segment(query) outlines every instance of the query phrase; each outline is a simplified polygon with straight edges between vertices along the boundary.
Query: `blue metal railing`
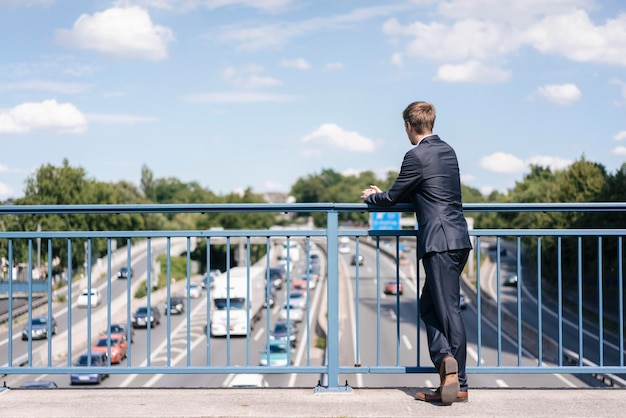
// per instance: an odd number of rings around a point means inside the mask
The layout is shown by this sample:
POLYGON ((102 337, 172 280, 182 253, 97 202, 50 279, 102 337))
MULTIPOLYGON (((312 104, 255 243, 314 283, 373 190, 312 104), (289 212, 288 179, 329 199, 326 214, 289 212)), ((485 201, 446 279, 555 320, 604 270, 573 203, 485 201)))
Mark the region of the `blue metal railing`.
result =
MULTIPOLYGON (((157 254, 166 254, 164 295, 147 284, 145 303, 149 307, 162 297, 167 303, 176 291, 186 290, 184 366, 175 366, 173 317, 170 312, 161 319, 166 323, 165 342, 155 340, 157 324, 147 323, 145 346, 129 350, 126 365, 111 365, 112 346, 107 346, 108 365, 88 368, 95 373, 118 374, 221 374, 225 373, 322 374, 329 390, 344 390, 339 384, 341 374, 394 374, 435 372, 433 366, 419 357, 412 359, 404 356, 401 342, 408 327, 416 347, 424 348, 417 315, 419 304, 417 296, 407 305, 397 291, 393 300, 393 333, 383 337, 388 325, 380 312, 389 302, 381 300, 386 277, 398 287, 403 283, 419 291, 423 279, 414 253, 402 251, 404 247, 415 248, 415 230, 383 231, 339 227, 339 214, 370 211, 392 212, 412 212, 410 205, 375 210, 361 204, 324 204, 120 205, 0 206, 0 217, 10 215, 168 213, 326 213, 325 229, 218 230, 110 231, 44 231, 0 232, 0 240, 6 242, 4 257, 10 267, 20 261, 27 263, 27 281, 14 280, 11 267, 0 282, 0 293, 7 295, 6 330, 0 336, 8 342, 0 347, 0 374, 69 374, 84 371, 73 363, 76 356, 86 351, 91 356, 90 344, 123 313, 127 340, 131 340, 132 311, 138 282, 128 279, 124 286, 117 286, 113 279, 116 268, 141 266, 148 284, 162 272, 154 263, 157 254), (305 310, 306 358, 302 364, 292 365, 293 354, 287 349, 287 364, 263 366, 253 364, 253 332, 259 322, 268 330, 275 313, 262 303, 270 292, 268 267, 280 258, 277 242, 295 240, 306 257, 306 268, 294 260, 287 245, 285 292, 287 298, 298 268, 306 273, 307 291, 314 283, 327 287, 322 299, 308 299, 305 310), (242 341, 230 334, 237 315, 230 305, 232 294, 227 297, 226 336, 219 339, 211 335, 211 323, 215 316, 210 285, 200 301, 192 301, 189 288, 192 282, 191 254, 198 242, 207 243, 205 258, 209 267, 211 246, 224 246, 229 267, 231 250, 238 246, 246 249, 239 261, 247 266, 245 351, 237 353, 242 341), (354 295, 347 298, 355 325, 354 354, 349 363, 343 359, 345 341, 340 339, 340 307, 346 306, 346 296, 339 290, 346 283, 355 287, 354 295), (81 284, 58 289, 53 288, 53 242, 67 245, 67 281, 81 284), (78 290, 105 286, 106 305, 102 308, 89 305, 85 311, 73 309, 78 290), (34 240, 47 240, 47 273, 43 280, 34 280, 34 240), (204 363, 193 360, 193 323, 198 317, 205 321, 204 363), (80 279, 71 268, 75 241, 86 242, 86 275, 80 279), (318 283, 313 281, 308 264, 312 248, 325 255, 325 272, 318 283), (45 346, 34 345, 32 318, 38 314, 48 317, 45 346), (346 270, 339 246, 341 237, 350 237, 356 262, 354 270, 346 270), (179 253, 185 257, 187 276, 177 285, 171 276, 171 259, 179 253), (313 362, 309 349, 316 329, 325 346, 324 362, 313 362), (374 254, 375 277, 367 278, 358 260, 362 253, 374 254), (106 256, 92 263, 93 240, 106 240, 106 256), (18 243, 27 243, 27 260, 15 260, 14 250, 18 243), (63 316, 60 335, 52 337, 54 316, 63 316), (254 245, 265 248, 265 256, 253 260, 250 249, 254 245), (25 325, 26 347, 12 343, 25 325), (374 314, 373 336, 360 331, 374 314), (166 362, 160 365, 153 353, 164 346, 166 362), (26 300, 23 314, 12 305, 23 296, 26 300), (394 338, 393 349, 382 348, 381 340, 394 338), (375 279, 375 292, 368 295, 367 280, 375 279), (126 246, 114 252, 112 242, 124 241, 126 246), (192 312, 192 305, 203 308, 192 312)), ((624 374, 623 241, 626 229, 588 229, 471 229, 475 250, 470 263, 476 271, 468 271, 462 285, 475 313, 477 331, 474 340, 478 361, 467 366, 468 373, 571 373, 624 374), (545 274, 542 254, 545 243, 556 241, 557 271, 545 274), (589 269, 584 264, 592 257, 597 265, 596 298, 586 297, 589 269), (504 360, 503 338, 514 340, 514 362, 504 360), (497 358, 488 365, 481 361, 486 346, 496 345, 497 358), (517 287, 502 289, 502 273, 516 273, 517 287), (616 240, 617 253, 611 261, 602 257, 608 240, 616 240), (597 253, 591 257, 583 252, 583 240, 597 239, 597 253), (575 258, 563 252, 563 240, 576 240, 575 258), (564 281, 563 264, 577 272, 575 279, 564 281), (485 341, 488 325, 496 328, 493 340, 485 341), (604 278, 606 267, 614 265, 612 277, 604 278), (614 284, 607 295, 605 279, 614 284), (609 308, 614 321, 606 321, 609 308)), ((465 204, 466 217, 476 212, 625 212, 625 203, 584 203, 576 204, 465 204)), ((262 348, 270 349, 269 330, 264 333, 262 348)))

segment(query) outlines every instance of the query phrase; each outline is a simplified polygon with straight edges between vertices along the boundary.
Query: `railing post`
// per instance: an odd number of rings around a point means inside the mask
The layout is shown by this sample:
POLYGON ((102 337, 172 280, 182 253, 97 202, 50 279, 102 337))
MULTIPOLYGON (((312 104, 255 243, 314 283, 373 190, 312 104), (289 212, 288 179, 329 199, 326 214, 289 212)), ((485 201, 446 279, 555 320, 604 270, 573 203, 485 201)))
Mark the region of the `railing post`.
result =
POLYGON ((339 307, 339 299, 338 295, 339 291, 338 244, 338 212, 334 210, 327 212, 327 318, 326 353, 327 376, 328 386, 318 386, 314 389, 316 393, 327 392, 347 393, 352 391, 349 386, 339 386, 339 307))

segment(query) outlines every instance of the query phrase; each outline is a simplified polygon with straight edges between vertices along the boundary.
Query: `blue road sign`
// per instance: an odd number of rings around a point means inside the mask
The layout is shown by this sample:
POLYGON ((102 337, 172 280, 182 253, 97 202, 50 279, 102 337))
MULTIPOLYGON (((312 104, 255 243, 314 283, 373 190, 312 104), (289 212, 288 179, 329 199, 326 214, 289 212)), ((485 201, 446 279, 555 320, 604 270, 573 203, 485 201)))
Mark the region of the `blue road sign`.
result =
POLYGON ((401 212, 375 212, 370 214, 370 229, 375 230, 401 230, 401 212))

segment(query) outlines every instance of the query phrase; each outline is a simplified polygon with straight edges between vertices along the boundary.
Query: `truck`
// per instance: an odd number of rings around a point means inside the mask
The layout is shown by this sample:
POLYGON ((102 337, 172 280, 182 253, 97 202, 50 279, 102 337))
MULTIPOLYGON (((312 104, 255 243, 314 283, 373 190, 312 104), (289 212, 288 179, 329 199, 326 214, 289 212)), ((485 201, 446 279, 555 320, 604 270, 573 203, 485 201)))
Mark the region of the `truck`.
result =
POLYGON ((256 320, 260 310, 265 301, 263 294, 264 289, 262 273, 264 269, 257 267, 242 267, 229 268, 214 279, 214 286, 211 292, 212 310, 210 325, 210 336, 240 335, 245 336, 256 320), (248 327, 248 317, 251 321, 248 327), (250 270, 250 276, 247 275, 250 270))

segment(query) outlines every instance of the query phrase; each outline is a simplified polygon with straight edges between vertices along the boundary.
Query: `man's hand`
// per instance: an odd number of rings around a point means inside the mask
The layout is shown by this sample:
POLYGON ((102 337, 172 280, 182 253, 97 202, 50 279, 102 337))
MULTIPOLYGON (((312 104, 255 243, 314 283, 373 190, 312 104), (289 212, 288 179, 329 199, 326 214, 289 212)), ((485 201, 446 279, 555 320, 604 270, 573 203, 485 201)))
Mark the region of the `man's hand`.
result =
POLYGON ((370 195, 374 193, 379 193, 383 191, 377 186, 375 185, 370 185, 370 187, 368 188, 363 190, 361 195, 361 199, 365 199, 370 195))

